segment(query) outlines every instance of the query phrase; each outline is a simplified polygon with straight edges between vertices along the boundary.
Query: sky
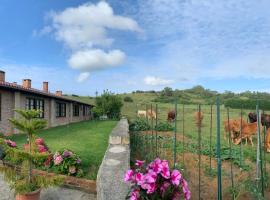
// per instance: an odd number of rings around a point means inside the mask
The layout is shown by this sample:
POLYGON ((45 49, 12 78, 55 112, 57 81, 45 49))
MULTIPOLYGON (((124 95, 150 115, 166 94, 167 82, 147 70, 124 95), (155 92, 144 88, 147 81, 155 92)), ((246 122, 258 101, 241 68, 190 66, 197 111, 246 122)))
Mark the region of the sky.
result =
POLYGON ((206 88, 219 91, 229 90, 239 92, 248 90, 270 92, 270 0, 206 0, 202 1, 194 0, 108 0, 104 1, 58 0, 45 0, 41 1, 31 0, 0 0, 0 70, 6 71, 6 81, 21 83, 23 78, 30 78, 34 88, 41 88, 43 81, 49 81, 49 91, 62 90, 66 94, 94 95, 97 90, 100 94, 105 88, 116 93, 128 92, 136 90, 160 90, 167 86, 176 89, 183 89, 192 87, 196 85, 202 85, 206 88))

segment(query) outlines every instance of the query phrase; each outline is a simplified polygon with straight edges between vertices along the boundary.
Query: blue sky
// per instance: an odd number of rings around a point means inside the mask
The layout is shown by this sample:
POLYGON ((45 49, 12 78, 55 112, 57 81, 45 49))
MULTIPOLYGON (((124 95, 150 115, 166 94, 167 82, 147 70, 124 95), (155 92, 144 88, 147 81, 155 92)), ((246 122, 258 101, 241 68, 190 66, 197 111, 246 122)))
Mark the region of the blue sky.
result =
POLYGON ((187 88, 200 84, 207 88, 220 91, 229 90, 237 92, 247 90, 270 91, 270 13, 268 9, 270 5, 270 1, 266 0, 206 0, 202 1, 194 0, 110 0, 106 1, 50 0, 43 1, 29 0, 18 1, 12 0, 2 0, 0 6, 0 69, 6 71, 7 81, 20 83, 23 78, 32 78, 34 88, 40 88, 43 80, 49 81, 51 91, 62 89, 64 93, 87 95, 93 95, 96 90, 100 91, 108 89, 114 92, 127 92, 135 90, 159 90, 167 86, 180 89, 187 88))

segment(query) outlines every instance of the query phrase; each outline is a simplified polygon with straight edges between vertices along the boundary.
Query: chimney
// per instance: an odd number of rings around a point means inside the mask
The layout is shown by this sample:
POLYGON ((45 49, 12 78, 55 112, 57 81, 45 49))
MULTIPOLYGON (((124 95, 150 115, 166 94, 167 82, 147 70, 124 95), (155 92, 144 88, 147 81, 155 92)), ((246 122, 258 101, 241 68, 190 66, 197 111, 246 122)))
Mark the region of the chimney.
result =
POLYGON ((0 71, 0 82, 5 82, 5 72, 4 71, 0 71))
POLYGON ((49 92, 48 89, 48 82, 43 82, 43 91, 47 93, 49 92))
POLYGON ((56 91, 56 95, 58 96, 62 96, 62 91, 56 91))
POLYGON ((29 89, 31 88, 31 79, 23 79, 23 85, 22 86, 29 89))

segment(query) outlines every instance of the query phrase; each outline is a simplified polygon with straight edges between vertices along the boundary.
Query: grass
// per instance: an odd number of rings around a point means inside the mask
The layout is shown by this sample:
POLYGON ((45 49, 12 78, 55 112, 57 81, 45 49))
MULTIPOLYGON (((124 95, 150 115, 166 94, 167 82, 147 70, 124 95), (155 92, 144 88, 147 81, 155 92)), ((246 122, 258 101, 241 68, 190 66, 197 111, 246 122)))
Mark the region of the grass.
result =
MULTIPOLYGON (((85 121, 63 126, 56 127, 41 131, 38 136, 43 138, 49 147, 52 152, 54 152, 58 150, 69 149, 73 151, 81 157, 82 161, 82 168, 86 173, 86 177, 92 179, 96 179, 97 171, 102 161, 103 157, 108 145, 108 141, 109 135, 115 126, 117 122, 115 121, 85 121)), ((23 144, 27 143, 25 135, 20 134, 11 136, 11 139, 17 142, 18 147, 22 148, 23 144)))

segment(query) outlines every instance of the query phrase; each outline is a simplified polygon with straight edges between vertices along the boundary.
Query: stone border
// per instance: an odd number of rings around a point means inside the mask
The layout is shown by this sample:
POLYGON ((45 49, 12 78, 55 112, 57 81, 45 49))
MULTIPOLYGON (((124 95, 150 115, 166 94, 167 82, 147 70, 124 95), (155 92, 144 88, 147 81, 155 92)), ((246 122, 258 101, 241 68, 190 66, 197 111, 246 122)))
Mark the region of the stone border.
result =
POLYGON ((105 154, 101 165, 98 172, 97 179, 97 200, 124 200, 126 197, 129 190, 129 186, 125 184, 124 179, 124 175, 126 171, 130 168, 130 148, 129 127, 127 119, 121 119, 113 130, 110 136, 109 143, 107 150, 105 154))
MULTIPOLYGON (((81 190, 85 192, 90 193, 96 194, 96 181, 92 180, 85 179, 83 178, 79 178, 60 174, 56 176, 60 176, 64 178, 64 186, 70 188, 81 190)), ((44 171, 35 169, 33 169, 33 173, 37 175, 46 176, 52 176, 56 175, 56 174, 49 172, 44 171)), ((4 165, 14 168, 15 166, 9 163, 5 162, 4 165)), ((3 165, 1 162, 0 165, 3 165)))

